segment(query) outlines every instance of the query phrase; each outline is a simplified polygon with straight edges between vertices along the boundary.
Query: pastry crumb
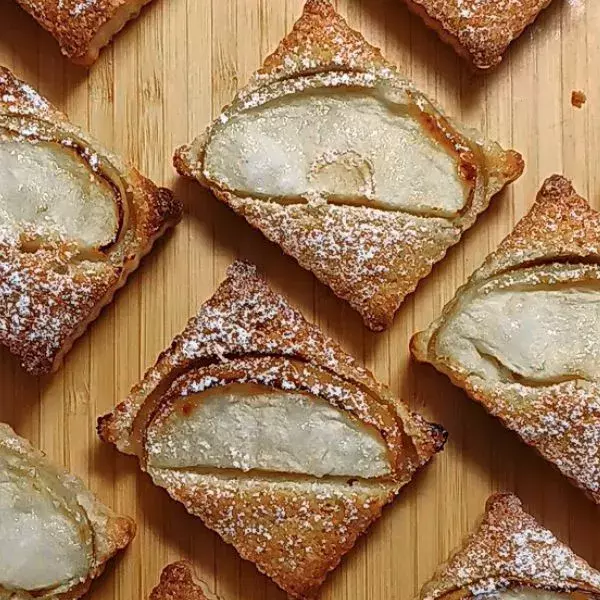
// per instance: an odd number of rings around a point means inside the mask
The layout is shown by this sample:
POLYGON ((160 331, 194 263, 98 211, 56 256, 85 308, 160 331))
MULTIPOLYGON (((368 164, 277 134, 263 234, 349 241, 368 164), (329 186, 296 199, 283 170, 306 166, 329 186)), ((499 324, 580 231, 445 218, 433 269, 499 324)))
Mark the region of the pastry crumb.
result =
POLYGON ((587 100, 587 96, 583 91, 573 90, 571 97, 571 105, 577 108, 582 108, 584 104, 585 104, 587 100))

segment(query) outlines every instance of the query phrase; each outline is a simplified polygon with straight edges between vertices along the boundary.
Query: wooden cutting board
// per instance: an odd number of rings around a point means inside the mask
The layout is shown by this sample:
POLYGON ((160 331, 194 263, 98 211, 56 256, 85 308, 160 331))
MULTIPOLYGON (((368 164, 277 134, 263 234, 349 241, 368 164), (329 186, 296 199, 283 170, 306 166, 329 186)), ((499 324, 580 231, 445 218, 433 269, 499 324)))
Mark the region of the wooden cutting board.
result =
POLYGON ((391 330, 381 335, 366 331, 359 317, 313 278, 198 186, 176 178, 171 165, 172 149, 199 133, 286 33, 300 13, 303 0, 156 0, 122 33, 88 73, 62 59, 53 40, 10 0, 0 1, 0 61, 37 88, 105 144, 126 156, 156 181, 171 186, 188 206, 184 222, 161 243, 71 352, 62 371, 39 381, 26 375, 5 351, 0 351, 0 418, 83 478, 107 504, 137 519, 139 534, 123 558, 110 567, 88 596, 94 600, 144 600, 167 562, 186 557, 193 561, 199 572, 225 600, 260 600, 285 597, 278 589, 139 472, 135 461, 100 443, 95 434, 96 418, 118 402, 214 289, 236 255, 256 262, 274 286, 361 360, 408 402, 450 430, 448 448, 412 482, 324 585, 323 599, 410 600, 437 565, 473 526, 490 491, 501 489, 516 491, 531 512, 595 566, 600 567, 599 513, 592 503, 523 444, 433 370, 410 362, 407 344, 412 333, 430 323, 457 289, 526 211, 543 179, 554 172, 564 173, 600 209, 600 3, 595 0, 557 0, 510 50, 501 67, 484 76, 472 75, 456 55, 407 12, 400 0, 338 0, 338 9, 446 111, 525 155, 525 176, 504 193, 401 308, 391 330), (584 90, 589 100, 580 111, 569 103, 573 89, 584 90))

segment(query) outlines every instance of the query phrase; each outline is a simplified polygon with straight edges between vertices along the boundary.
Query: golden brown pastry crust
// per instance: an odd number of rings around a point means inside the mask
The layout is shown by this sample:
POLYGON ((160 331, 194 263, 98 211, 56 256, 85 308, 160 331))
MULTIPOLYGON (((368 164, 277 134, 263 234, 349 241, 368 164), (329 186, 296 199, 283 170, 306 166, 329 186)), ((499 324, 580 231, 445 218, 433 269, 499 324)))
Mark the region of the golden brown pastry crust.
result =
POLYGON ((481 524, 450 557, 447 562, 439 566, 431 580, 422 587, 419 600, 437 600, 441 598, 471 598, 480 594, 489 594, 516 587, 529 587, 552 591, 600 593, 600 574, 523 510, 520 500, 511 493, 498 493, 488 499, 481 524))
POLYGON ((4 130, 22 138, 24 145, 30 140, 43 139, 52 140, 76 150, 92 172, 104 176, 105 168, 111 181, 118 180, 121 228, 116 242, 91 254, 85 254, 71 242, 44 241, 34 253, 26 248, 24 239, 7 224, 0 225, 0 342, 21 360, 23 367, 32 374, 43 374, 57 369, 76 338, 80 336, 137 267, 141 259, 164 232, 180 220, 183 208, 169 190, 157 187, 74 125, 61 113, 27 84, 19 80, 7 69, 0 67, 0 133, 4 130))
POLYGON ((437 333, 470 290, 498 275, 509 274, 523 268, 535 269, 546 264, 560 272, 561 266, 572 265, 579 270, 581 281, 600 279, 600 213, 590 208, 586 200, 577 195, 570 182, 555 174, 544 183, 531 210, 517 225, 514 230, 484 262, 444 309, 441 317, 425 331, 416 334, 411 341, 411 350, 418 360, 431 363, 512 430, 516 432, 592 498, 596 503, 600 502, 600 455, 598 451, 600 436, 600 387, 598 382, 582 382, 576 379, 550 385, 533 386, 490 382, 469 372, 458 362, 437 355, 435 346, 437 333))
MULTIPOLYGON (((118 515, 99 501, 85 486, 79 478, 71 475, 66 471, 51 464, 43 453, 31 445, 29 441, 18 436, 8 425, 0 423, 0 451, 4 448, 23 457, 31 466, 32 471, 42 469, 56 478, 57 485, 64 485, 76 498, 77 502, 85 513, 93 535, 93 554, 87 579, 56 595, 43 595, 46 600, 76 600, 84 595, 90 587, 92 580, 98 578, 104 570, 107 562, 120 551, 126 548, 135 535, 136 527, 134 521, 128 517, 118 515)), ((26 594, 23 600, 32 597, 26 594)), ((16 599, 22 598, 17 592, 16 599)), ((3 590, 0 585, 0 595, 3 590)))
POLYGON ((374 330, 382 330, 390 325, 396 311, 404 299, 444 256, 449 247, 458 242, 462 232, 472 226, 479 214, 487 208, 492 196, 521 174, 523 167, 522 157, 514 151, 506 151, 475 133, 457 128, 410 83, 399 75, 395 67, 385 60, 378 49, 367 43, 361 34, 351 29, 326 0, 309 0, 300 19, 275 51, 204 135, 176 151, 173 163, 180 174, 196 179, 299 262, 361 314, 367 326, 374 330), (379 84, 402 90, 410 100, 424 125, 463 165, 473 190, 465 208, 455 218, 423 217, 406 212, 320 202, 281 203, 241 196, 222 188, 204 176, 204 153, 213 129, 230 115, 265 99, 267 89, 322 85, 330 88, 347 84, 369 89, 379 84))
POLYGON ((160 582, 150 595, 149 600, 218 600, 218 598, 207 591, 207 585, 195 578, 191 565, 185 561, 180 561, 169 565, 164 568, 161 575, 160 582))
POLYGON ((483 70, 491 68, 501 62, 502 56, 512 41, 519 37, 526 27, 534 21, 542 10, 550 4, 551 0, 509 0, 502 2, 481 2, 477 0, 404 0, 409 8, 424 20, 427 26, 436 31, 443 41, 452 45, 458 54, 470 61, 473 66, 483 70))
POLYGON ((286 591, 296 597, 311 596, 342 557, 404 484, 444 445, 445 433, 439 426, 429 424, 411 411, 315 326, 310 324, 279 295, 272 291, 250 265, 238 262, 231 266, 226 280, 164 353, 122 404, 98 422, 100 438, 116 445, 121 451, 138 455, 142 467, 175 498, 236 548, 242 557, 252 561, 286 591), (380 432, 389 450, 391 474, 387 477, 359 481, 288 474, 281 476, 251 471, 246 473, 223 469, 158 469, 147 463, 148 429, 169 410, 173 401, 237 382, 316 395, 380 432))
POLYGON ((97 60, 100 51, 127 22, 137 16, 142 8, 149 0, 16 0, 45 29, 58 41, 62 53, 79 65, 89 66, 97 60))

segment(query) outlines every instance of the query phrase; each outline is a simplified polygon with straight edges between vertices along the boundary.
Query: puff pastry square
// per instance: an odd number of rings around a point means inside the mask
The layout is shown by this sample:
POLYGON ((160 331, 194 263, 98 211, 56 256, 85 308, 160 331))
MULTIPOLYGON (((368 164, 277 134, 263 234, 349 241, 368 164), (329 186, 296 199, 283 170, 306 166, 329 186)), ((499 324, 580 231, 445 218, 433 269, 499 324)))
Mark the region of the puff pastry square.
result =
POLYGON ((108 560, 128 545, 135 533, 135 525, 131 519, 117 515, 97 500, 85 487, 81 480, 54 466, 26 440, 17 436, 9 426, 0 424, 0 597, 17 600, 40 598, 47 600, 76 600, 84 595, 93 580, 101 574, 108 560))
POLYGON ((176 151, 174 163, 180 174, 193 177, 301 264, 359 312, 370 329, 381 330, 389 326, 401 302, 487 207, 493 195, 523 172, 521 156, 453 123, 389 63, 324 0, 309 0, 298 23, 253 77, 202 136, 176 151))
POLYGON ((16 0, 32 17, 58 41, 62 53, 74 62, 88 67, 96 61, 102 48, 132 19, 138 15, 144 5, 151 0, 16 0))
POLYGON ((195 578, 193 571, 190 564, 184 561, 180 561, 169 565, 163 569, 159 583, 150 595, 149 600, 219 600, 217 596, 213 595, 208 589, 205 583, 195 578))
POLYGON ((123 452, 137 455, 143 469, 175 498, 293 597, 302 598, 313 595, 325 578, 412 476, 443 446, 446 436, 443 428, 428 423, 391 395, 389 391, 315 326, 310 324, 279 295, 270 289, 252 266, 238 262, 229 268, 228 277, 126 399, 115 411, 99 420, 99 435, 123 452))
POLYGON ((600 591, 600 574, 523 510, 520 500, 514 495, 505 493, 492 495, 487 502, 484 516, 478 528, 435 574, 431 580, 421 589, 420 600, 430 600, 474 598, 483 600, 490 597, 500 600, 582 600, 595 598, 600 591))
POLYGON ((416 334, 412 341, 412 352, 417 359, 431 363, 539 452, 596 501, 600 502, 600 257, 600 213, 593 211, 585 200, 577 195, 569 181, 557 175, 545 181, 531 210, 459 291, 427 331, 416 334))
POLYGON ((45 99, 5 68, 0 67, 0 342, 21 359, 24 369, 34 374, 49 373, 57 368, 75 340, 97 316, 165 230, 179 221, 183 209, 168 189, 159 188, 72 124, 45 99))
POLYGON ((534 21, 544 8, 550 4, 551 0, 504 0, 500 1, 462 0, 405 0, 408 7, 422 18, 428 26, 438 33, 442 40, 452 45, 458 54, 470 61, 474 67, 485 70, 493 67, 500 63, 503 55, 511 43, 520 36, 524 29, 534 21))

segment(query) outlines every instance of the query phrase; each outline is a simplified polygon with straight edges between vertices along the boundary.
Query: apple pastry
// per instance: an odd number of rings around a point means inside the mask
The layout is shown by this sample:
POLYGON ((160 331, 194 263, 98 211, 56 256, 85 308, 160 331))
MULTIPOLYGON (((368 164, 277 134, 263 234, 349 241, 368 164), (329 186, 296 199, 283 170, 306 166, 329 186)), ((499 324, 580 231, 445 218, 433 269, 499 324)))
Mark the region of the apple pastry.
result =
POLYGON ((523 510, 520 500, 512 494, 503 493, 491 496, 487 502, 484 516, 478 528, 448 560, 445 564, 441 565, 430 581, 422 588, 419 600, 484 600, 492 598, 496 600, 594 600, 600 593, 600 573, 593 568, 523 510))
POLYGON ((8 425, 0 424, 0 598, 8 600, 76 600, 84 595, 93 580, 101 574, 108 560, 128 545, 135 533, 135 525, 131 519, 117 515, 97 500, 86 488, 81 480, 54 466, 26 440, 17 436, 8 425))
POLYGON ((600 496, 600 217, 563 177, 553 176, 545 182, 531 210, 461 289, 429 328, 413 337, 411 350, 417 359, 432 364, 534 448, 598 502, 600 496))
POLYGON ((376 331, 389 327, 400 304, 487 207, 492 197, 523 171, 522 156, 453 123, 369 43, 343 20, 326 0, 309 0, 293 30, 203 135, 176 151, 174 162, 179 173, 196 179, 328 286, 362 315, 367 326, 376 331))
POLYGON ((73 125, 45 99, 5 68, 0 67, 0 342, 21 360, 23 367, 33 374, 47 373, 56 369, 76 339, 98 315, 160 236, 180 219, 183 209, 170 191, 156 186, 73 125))
POLYGON ((99 421, 99 435, 123 452, 137 455, 141 466, 154 481, 224 539, 293 597, 311 597, 329 573, 420 467, 444 446, 446 432, 411 411, 315 326, 310 324, 279 295, 271 290, 250 265, 237 262, 230 269, 226 280, 164 353, 122 404, 99 421))

